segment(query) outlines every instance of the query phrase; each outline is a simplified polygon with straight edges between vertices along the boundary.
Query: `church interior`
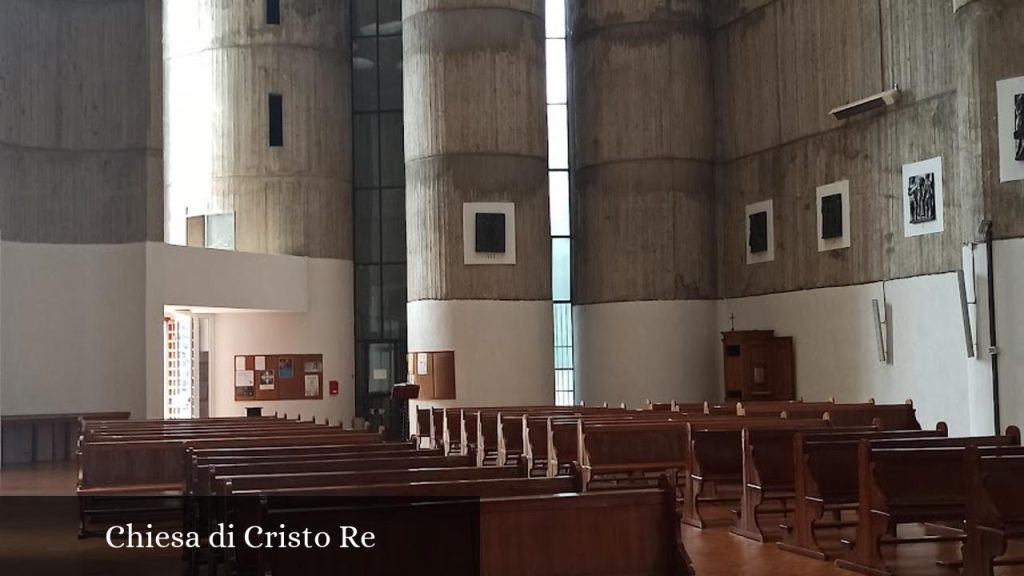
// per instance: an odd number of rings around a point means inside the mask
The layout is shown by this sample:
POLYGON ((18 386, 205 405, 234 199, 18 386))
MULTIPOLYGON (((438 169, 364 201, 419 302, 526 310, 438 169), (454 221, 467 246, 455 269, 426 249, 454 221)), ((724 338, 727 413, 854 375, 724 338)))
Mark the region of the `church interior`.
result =
POLYGON ((307 576, 318 573, 633 576, 986 576, 1024 573, 1024 93, 1024 0, 0 0, 0 575, 307 576))

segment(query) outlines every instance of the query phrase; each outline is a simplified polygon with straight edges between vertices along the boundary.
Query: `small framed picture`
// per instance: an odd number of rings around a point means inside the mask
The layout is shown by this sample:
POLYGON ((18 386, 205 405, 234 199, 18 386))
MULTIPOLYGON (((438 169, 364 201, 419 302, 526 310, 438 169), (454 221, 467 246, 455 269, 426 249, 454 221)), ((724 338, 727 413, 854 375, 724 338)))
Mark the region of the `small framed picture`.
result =
POLYGON ((904 237, 911 237, 929 234, 940 233, 944 230, 942 165, 941 156, 931 159, 905 165, 903 169, 902 187, 904 222, 904 237))

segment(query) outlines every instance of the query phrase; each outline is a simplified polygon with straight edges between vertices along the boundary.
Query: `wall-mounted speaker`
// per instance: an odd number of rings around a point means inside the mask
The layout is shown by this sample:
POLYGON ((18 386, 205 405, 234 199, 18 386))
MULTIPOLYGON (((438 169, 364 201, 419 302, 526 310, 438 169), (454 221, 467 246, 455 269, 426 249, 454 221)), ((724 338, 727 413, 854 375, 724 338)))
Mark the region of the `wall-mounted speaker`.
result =
POLYGON ((967 357, 971 358, 975 357, 975 350, 972 325, 968 303, 968 295, 965 275, 963 270, 958 270, 957 275, 961 313, 965 340, 965 344, 967 351, 967 357))
POLYGON ((882 324, 888 322, 882 318, 885 313, 885 309, 881 307, 878 299, 872 299, 873 317, 873 321, 876 337, 876 343, 878 351, 879 362, 885 363, 887 359, 886 342, 885 333, 882 328, 882 324))

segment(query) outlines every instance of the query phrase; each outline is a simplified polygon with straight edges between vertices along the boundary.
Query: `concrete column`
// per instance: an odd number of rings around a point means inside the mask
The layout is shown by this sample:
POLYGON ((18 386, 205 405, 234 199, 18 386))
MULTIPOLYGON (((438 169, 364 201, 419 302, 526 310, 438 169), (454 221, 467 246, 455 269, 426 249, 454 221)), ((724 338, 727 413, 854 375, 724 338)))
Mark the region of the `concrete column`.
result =
POLYGON ((524 404, 553 402, 551 271, 547 186, 543 1, 539 0, 403 0, 404 88, 408 261, 409 351, 455 350, 458 404, 524 404), (516 260, 515 265, 465 265, 463 229, 463 204, 467 202, 511 202, 515 204, 516 260))
POLYGON ((997 81, 1024 76, 1024 38, 1019 34, 1024 22, 1024 3, 1007 0, 958 0, 955 16, 956 30, 956 61, 958 129, 957 133, 960 168, 960 187, 964 192, 967 208, 974 210, 975 218, 965 218, 965 235, 967 240, 977 240, 976 231, 982 214, 993 221, 993 233, 996 239, 1024 237, 1024 181, 1000 182, 999 120, 997 94, 997 81))
POLYGON ((0 102, 4 103, 0 121, 0 222, 5 240, 26 243, 101 245, 136 243, 162 238, 162 176, 160 19, 159 0, 69 2, 65 0, 12 0, 3 3, 3 14, 0 18, 0 102))
MULTIPOLYGON (((0 340, 3 412, 7 414, 130 411, 135 418, 145 416, 145 337, 141 309, 145 288, 145 242, 162 239, 161 25, 159 0, 10 0, 0 3, 0 222, 3 258, 2 299, 4 334, 0 340)), ((16 432, 5 440, 8 447, 28 446, 16 432)))
POLYGON ((281 2, 280 24, 267 24, 265 0, 168 0, 164 1, 166 93, 166 236, 169 242, 184 244, 186 215, 235 212, 236 250, 351 260, 351 51, 347 3, 334 0, 295 0, 281 2), (268 96, 273 93, 283 97, 283 147, 269 146, 268 96))
POLYGON ((702 2, 695 0, 572 0, 570 4, 570 102, 574 144, 572 200, 574 247, 573 291, 575 311, 577 381, 581 398, 589 403, 608 402, 637 406, 645 400, 701 400, 717 396, 715 227, 713 195, 714 112, 710 50, 711 34, 702 2))
POLYGON ((1015 309, 1015 281, 1019 274, 1018 240, 1024 233, 1024 181, 1001 182, 1001 167, 997 83, 1002 80, 1024 76, 1024 38, 1020 34, 1024 21, 1024 3, 1012 0, 955 0, 957 105, 957 146, 959 158, 959 186, 962 191, 966 241, 981 242, 977 227, 982 218, 991 219, 994 238, 1009 241, 995 243, 993 256, 997 263, 990 277, 986 250, 982 246, 975 249, 977 305, 978 362, 969 363, 971 433, 991 433, 994 416, 992 397, 991 355, 987 351, 989 344, 988 282, 995 282, 996 321, 999 355, 1001 422, 1003 427, 1019 419, 1024 398, 1020 392, 1022 380, 1019 369, 1024 355, 1020 354, 1019 315, 1015 309))

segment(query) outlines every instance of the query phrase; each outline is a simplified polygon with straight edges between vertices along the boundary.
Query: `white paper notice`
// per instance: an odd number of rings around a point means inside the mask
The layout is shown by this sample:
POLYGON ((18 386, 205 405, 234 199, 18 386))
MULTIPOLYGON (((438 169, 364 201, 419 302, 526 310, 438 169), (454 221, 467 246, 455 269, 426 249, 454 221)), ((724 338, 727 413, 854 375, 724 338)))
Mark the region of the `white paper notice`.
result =
POLYGON ((242 371, 236 371, 235 380, 235 387, 254 387, 254 371, 242 371))
POLYGON ((427 364, 427 354, 423 353, 419 353, 417 356, 417 368, 416 373, 419 375, 425 375, 428 373, 427 364))
POLYGON ((320 392, 319 387, 319 376, 314 374, 305 376, 305 395, 308 397, 313 397, 318 396, 320 392))
POLYGON ((266 370, 266 356, 256 356, 254 360, 255 365, 254 366, 255 371, 262 371, 266 370))
POLYGON ((387 369, 373 369, 373 379, 381 381, 388 379, 388 373, 387 369))
POLYGON ((245 356, 235 356, 235 371, 241 371, 245 370, 245 356))

